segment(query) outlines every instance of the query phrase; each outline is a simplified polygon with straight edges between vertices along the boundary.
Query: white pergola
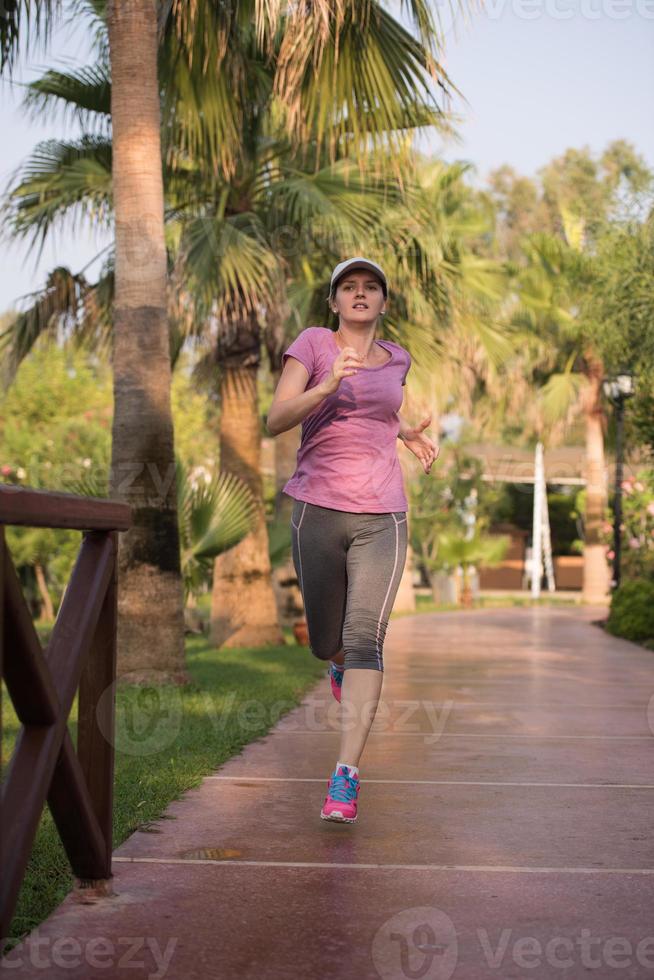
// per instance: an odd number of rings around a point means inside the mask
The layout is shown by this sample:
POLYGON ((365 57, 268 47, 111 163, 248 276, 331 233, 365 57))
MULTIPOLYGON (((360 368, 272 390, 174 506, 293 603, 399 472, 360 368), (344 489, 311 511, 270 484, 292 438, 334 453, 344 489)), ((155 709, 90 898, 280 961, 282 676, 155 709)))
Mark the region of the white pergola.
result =
POLYGON ((532 555, 530 573, 532 598, 540 597, 542 572, 544 567, 548 591, 555 592, 555 586, 546 484, 583 486, 587 483, 583 473, 584 460, 583 447, 562 447, 545 453, 543 444, 538 442, 533 453, 530 449, 509 448, 483 444, 466 447, 470 453, 483 460, 484 464, 483 480, 491 482, 534 483, 532 530, 532 555))

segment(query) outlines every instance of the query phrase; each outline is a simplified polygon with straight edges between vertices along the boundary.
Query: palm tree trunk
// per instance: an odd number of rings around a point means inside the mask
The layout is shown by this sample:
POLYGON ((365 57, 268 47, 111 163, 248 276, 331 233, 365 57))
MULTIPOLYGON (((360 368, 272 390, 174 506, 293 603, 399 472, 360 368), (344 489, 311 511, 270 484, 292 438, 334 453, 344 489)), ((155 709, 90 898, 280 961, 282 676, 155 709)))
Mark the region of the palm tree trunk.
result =
POLYGON ((35 575, 39 592, 43 605, 43 609, 41 617, 42 621, 49 623, 54 622, 54 609, 45 577, 43 566, 37 561, 34 566, 35 575))
POLYGON ((133 507, 133 527, 120 536, 119 560, 118 676, 133 683, 186 683, 189 679, 185 671, 183 604, 170 391, 171 373, 168 319, 166 309, 166 256, 164 236, 159 94, 157 74, 157 6, 153 0, 110 0, 107 11, 112 74, 113 190, 115 214, 115 289, 113 341, 114 407, 110 494, 133 507))
MULTIPOLYGON (((291 477, 295 469, 298 449, 300 444, 301 427, 298 425, 274 437, 274 452, 275 486, 274 517, 276 521, 290 522, 294 500, 282 491, 283 486, 291 477)), ((273 388, 276 389, 282 370, 282 354, 290 342, 284 327, 289 315, 288 303, 282 299, 277 306, 270 306, 266 314, 266 326, 264 340, 268 355, 273 388)), ((290 568, 292 563, 289 557, 290 568)))
POLYGON ((220 455, 221 470, 235 474, 246 483, 257 501, 257 517, 254 530, 237 545, 215 559, 212 592, 210 638, 212 645, 228 647, 282 645, 285 641, 279 622, 278 611, 272 582, 261 470, 261 423, 259 409, 257 381, 260 358, 260 333, 255 314, 239 323, 228 350, 222 358, 220 455))
POLYGON ((294 501, 289 495, 284 493, 282 488, 291 477, 296 467, 297 455, 300 443, 300 426, 299 425, 277 435, 274 440, 275 480, 275 520, 290 522, 294 501))
POLYGON ((472 608, 473 604, 472 593, 470 582, 470 566, 464 564, 462 567, 462 578, 461 601, 462 607, 467 609, 472 608))
POLYGON ((586 359, 586 389, 583 395, 586 445, 586 504, 582 600, 591 603, 605 603, 609 588, 609 571, 601 538, 601 530, 607 504, 604 449, 603 414, 601 402, 602 365, 596 357, 589 355, 586 359))
MULTIPOLYGON (((290 523, 294 500, 282 491, 295 469, 302 428, 298 425, 277 435, 273 441, 275 493, 274 502, 274 521, 286 525, 290 533, 290 523)), ((285 562, 277 566, 273 573, 273 580, 280 623, 286 624, 305 623, 302 596, 290 548, 285 562)), ((269 356, 273 389, 277 387, 282 372, 281 356, 288 343, 283 327, 283 315, 278 311, 268 311, 265 341, 269 356)))

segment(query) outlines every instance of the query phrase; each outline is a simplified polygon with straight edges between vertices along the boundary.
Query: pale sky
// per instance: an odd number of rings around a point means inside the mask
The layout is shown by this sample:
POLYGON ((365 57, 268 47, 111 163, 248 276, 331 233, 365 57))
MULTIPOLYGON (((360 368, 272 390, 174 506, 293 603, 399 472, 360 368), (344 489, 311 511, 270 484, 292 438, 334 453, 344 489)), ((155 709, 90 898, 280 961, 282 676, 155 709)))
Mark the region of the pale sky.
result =
MULTIPOLYGON (((588 147, 597 155, 614 139, 627 139, 654 169, 654 0, 487 0, 484 10, 470 14, 465 24, 459 16, 454 31, 444 3, 438 5, 446 32, 444 67, 470 104, 455 98, 450 108, 464 117, 458 126, 461 144, 444 143, 436 134, 417 141, 418 147, 440 153, 446 160, 470 160, 476 168, 475 183, 482 186, 489 171, 507 162, 523 175, 534 176, 539 168, 569 147, 588 147)), ((48 244, 38 264, 26 246, 0 241, 0 312, 11 308, 20 295, 43 286, 48 270, 62 263, 78 273, 108 241, 107 235, 67 231, 48 244)), ((10 172, 28 155, 40 139, 64 136, 59 117, 46 124, 33 122, 19 109, 20 85, 0 81, 0 127, 3 137, 0 184, 4 191, 10 172)), ((59 31, 48 55, 41 53, 13 77, 19 82, 35 76, 37 68, 83 59, 86 45, 82 34, 59 31)), ((64 135, 75 134, 69 126, 64 135)))

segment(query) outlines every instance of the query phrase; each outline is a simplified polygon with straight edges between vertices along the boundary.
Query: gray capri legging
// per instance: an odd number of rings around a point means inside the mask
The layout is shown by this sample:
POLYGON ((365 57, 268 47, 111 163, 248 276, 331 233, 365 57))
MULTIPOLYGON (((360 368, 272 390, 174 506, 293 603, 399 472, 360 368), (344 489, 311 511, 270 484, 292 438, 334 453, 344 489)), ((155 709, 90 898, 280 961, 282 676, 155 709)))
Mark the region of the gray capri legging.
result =
POLYGON ((407 549, 407 516, 405 511, 378 513, 357 513, 328 508, 296 499, 291 518, 292 555, 304 603, 311 651, 320 660, 329 660, 343 648, 345 657, 344 668, 365 668, 383 671, 383 647, 388 622, 404 569, 407 549))

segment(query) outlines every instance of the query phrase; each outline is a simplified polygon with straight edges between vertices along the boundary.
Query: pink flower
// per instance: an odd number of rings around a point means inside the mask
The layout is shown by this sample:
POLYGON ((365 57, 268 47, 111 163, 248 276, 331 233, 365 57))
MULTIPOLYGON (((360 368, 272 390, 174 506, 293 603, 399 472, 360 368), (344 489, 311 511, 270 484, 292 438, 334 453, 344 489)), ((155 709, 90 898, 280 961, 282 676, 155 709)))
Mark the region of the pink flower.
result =
POLYGON ((615 552, 612 550, 608 550, 606 554, 607 559, 612 560, 615 558, 615 552))
POLYGON ((640 541, 637 537, 633 537, 629 539, 629 547, 634 550, 639 548, 640 546, 640 541))
POLYGON ((644 490, 644 486, 641 481, 636 481, 634 484, 634 489, 639 492, 641 492, 644 490))
POLYGON ((605 533, 610 533, 612 529, 612 525, 608 522, 604 522, 602 526, 604 534, 605 533))
POLYGON ((632 486, 632 479, 628 479, 621 482, 621 487, 623 491, 627 494, 631 492, 632 486))
POLYGON ((12 467, 8 465, 3 465, 1 468, 0 472, 1 472, 3 476, 7 476, 11 474, 12 472, 12 467))

